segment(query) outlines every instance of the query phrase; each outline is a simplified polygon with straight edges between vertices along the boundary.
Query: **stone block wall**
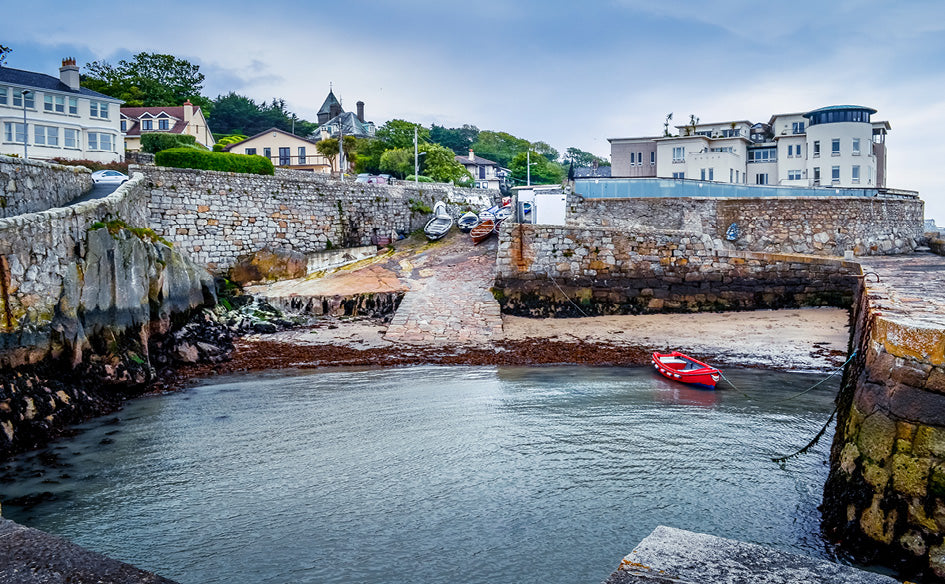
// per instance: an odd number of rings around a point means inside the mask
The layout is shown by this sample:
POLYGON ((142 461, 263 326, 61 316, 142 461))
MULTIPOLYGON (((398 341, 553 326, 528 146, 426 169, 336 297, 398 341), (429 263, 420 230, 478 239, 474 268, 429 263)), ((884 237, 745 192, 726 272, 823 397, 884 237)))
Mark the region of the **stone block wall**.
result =
POLYGON ((680 230, 711 238, 716 248, 746 251, 842 256, 849 249, 857 255, 885 255, 913 252, 922 239, 924 228, 924 202, 916 198, 807 197, 789 198, 661 198, 586 199, 574 194, 569 199, 568 224, 613 227, 632 231, 637 229, 680 230), (738 226, 739 237, 731 242, 726 239, 726 232, 733 223, 738 226))
POLYGON ((60 206, 80 196, 92 188, 91 172, 84 167, 68 166, 5 156, 0 156, 0 219, 24 214, 39 212, 60 206))
POLYGON ((269 245, 307 253, 338 247, 357 247, 421 228, 430 216, 420 208, 432 209, 434 201, 444 200, 456 216, 467 210, 490 206, 496 192, 422 183, 417 190, 412 183, 400 182, 394 185, 378 185, 336 181, 314 173, 280 170, 273 176, 266 176, 157 167, 132 167, 144 173, 148 190, 151 227, 213 271, 224 272, 240 259, 269 245))
POLYGON ((823 512, 824 531, 865 561, 874 561, 893 566, 908 574, 924 574, 925 582, 945 582, 945 331, 940 324, 920 318, 904 318, 888 308, 888 291, 882 283, 867 281, 857 298, 853 338, 858 355, 846 372, 838 404, 838 419, 831 455, 831 471, 825 486, 823 512))
POLYGON ((682 231, 638 231, 629 233, 619 228, 562 226, 508 225, 502 229, 497 257, 496 293, 505 313, 529 316, 567 316, 715 310, 735 310, 823 305, 850 306, 860 267, 855 263, 821 257, 747 252, 716 248, 711 237, 682 231))

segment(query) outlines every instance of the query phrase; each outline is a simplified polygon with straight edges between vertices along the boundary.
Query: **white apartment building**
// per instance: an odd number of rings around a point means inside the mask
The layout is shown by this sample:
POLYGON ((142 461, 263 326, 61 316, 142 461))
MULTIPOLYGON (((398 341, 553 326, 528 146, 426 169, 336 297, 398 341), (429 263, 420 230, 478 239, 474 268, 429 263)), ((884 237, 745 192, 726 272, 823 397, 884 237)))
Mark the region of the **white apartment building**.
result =
POLYGON ((839 105, 826 107, 804 113, 776 114, 766 123, 752 123, 744 120, 713 123, 699 123, 677 126, 678 135, 648 138, 610 138, 613 177, 691 179, 727 183, 761 185, 849 187, 886 187, 886 162, 885 137, 891 126, 885 121, 870 121, 875 109, 859 106, 839 105))
POLYGON ((105 162, 120 161, 123 157, 124 148, 120 126, 119 106, 123 101, 80 87, 79 68, 73 59, 64 59, 60 71, 60 77, 5 67, 0 68, 0 154, 24 156, 24 145, 28 158, 35 159, 67 158, 105 162))

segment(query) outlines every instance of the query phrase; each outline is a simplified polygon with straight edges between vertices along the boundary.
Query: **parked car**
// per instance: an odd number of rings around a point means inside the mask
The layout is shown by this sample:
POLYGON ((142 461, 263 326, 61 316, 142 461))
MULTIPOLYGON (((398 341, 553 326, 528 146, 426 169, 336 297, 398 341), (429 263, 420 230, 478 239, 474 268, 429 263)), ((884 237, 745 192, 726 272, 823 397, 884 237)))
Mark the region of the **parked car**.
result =
POLYGON ((129 180, 128 176, 120 172, 112 170, 100 170, 92 173, 91 177, 94 184, 114 184, 119 185, 129 180))
POLYGON ((356 183, 370 183, 372 175, 368 173, 361 173, 359 174, 358 174, 355 180, 356 183))

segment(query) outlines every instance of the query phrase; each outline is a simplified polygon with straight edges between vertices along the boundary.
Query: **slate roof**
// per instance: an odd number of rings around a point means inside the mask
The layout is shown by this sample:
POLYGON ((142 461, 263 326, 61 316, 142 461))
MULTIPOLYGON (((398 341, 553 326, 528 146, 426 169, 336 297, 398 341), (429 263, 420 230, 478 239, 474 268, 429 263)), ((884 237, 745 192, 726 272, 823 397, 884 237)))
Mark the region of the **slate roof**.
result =
POLYGON ((292 134, 283 130, 273 127, 267 130, 260 132, 241 141, 224 146, 224 151, 229 151, 233 148, 241 145, 245 145, 245 143, 271 132, 275 132, 306 142, 313 144, 317 144, 318 141, 310 138, 292 134))
POLYGON ((58 78, 45 74, 11 68, 3 66, 0 70, 0 83, 15 85, 26 87, 97 98, 121 103, 122 100, 81 87, 77 90, 72 90, 58 78))
POLYGON ((344 112, 325 123, 320 126, 328 129, 332 136, 336 135, 339 124, 341 125, 344 136, 367 137, 373 137, 373 135, 368 129, 368 124, 362 123, 355 113, 351 112, 344 112))
MULTIPOLYGON (((131 122, 124 134, 128 136, 141 136, 141 130, 139 118, 146 113, 150 114, 156 119, 162 113, 166 113, 172 123, 167 130, 159 130, 155 121, 153 129, 146 132, 159 132, 180 134, 185 130, 186 124, 184 121, 184 106, 154 106, 150 107, 124 107, 120 108, 120 114, 131 122)), ((194 106, 194 116, 199 109, 199 106, 194 106)))
POLYGON ((489 165, 497 166, 496 162, 478 156, 474 154, 471 161, 468 155, 456 155, 455 157, 456 161, 464 165, 491 166, 489 165))
POLYGON ((330 91, 323 104, 317 114, 330 114, 332 105, 337 105, 340 110, 341 104, 336 98, 331 90, 330 91))
POLYGON ((610 178, 612 167, 610 166, 599 166, 598 168, 586 167, 577 167, 573 168, 573 175, 575 179, 580 178, 610 178))

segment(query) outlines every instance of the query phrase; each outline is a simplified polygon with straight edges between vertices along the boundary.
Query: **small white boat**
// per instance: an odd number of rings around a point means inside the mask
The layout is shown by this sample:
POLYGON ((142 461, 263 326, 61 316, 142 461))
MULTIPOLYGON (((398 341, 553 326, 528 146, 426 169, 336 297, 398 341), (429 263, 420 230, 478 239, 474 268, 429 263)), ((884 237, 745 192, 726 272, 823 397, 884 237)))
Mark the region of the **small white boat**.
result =
POLYGON ((477 214, 470 211, 462 215, 457 222, 458 228, 463 232, 468 232, 480 222, 480 220, 477 214))
POLYGON ((451 215, 447 212, 445 203, 441 201, 435 204, 434 209, 434 217, 428 222, 424 228, 424 232, 427 238, 431 241, 438 240, 447 234, 453 225, 454 221, 451 215))

